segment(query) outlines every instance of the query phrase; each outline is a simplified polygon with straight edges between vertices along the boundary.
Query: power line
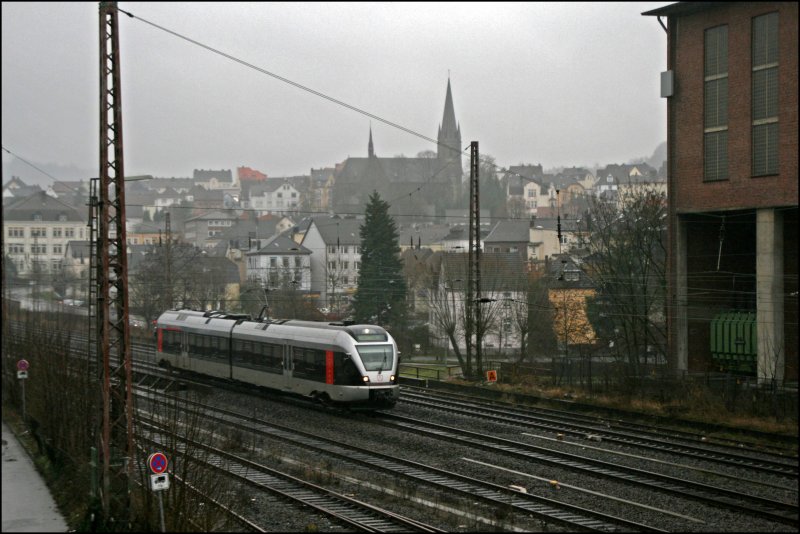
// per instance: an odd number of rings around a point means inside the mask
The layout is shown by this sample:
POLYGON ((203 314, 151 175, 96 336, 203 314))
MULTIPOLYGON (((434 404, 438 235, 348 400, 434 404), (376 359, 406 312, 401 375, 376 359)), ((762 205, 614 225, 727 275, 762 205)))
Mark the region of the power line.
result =
POLYGON ((50 174, 8 149, 4 146, 1 148, 11 155, 48 177, 54 181, 54 183, 59 183, 63 185, 77 194, 80 194, 80 192, 76 190, 66 183, 54 177, 50 174))
POLYGON ((158 29, 237 63, 319 97, 400 130, 435 144, 449 149, 458 152, 458 148, 451 147, 413 130, 335 98, 329 95, 311 88, 245 61, 222 51, 152 22, 132 14, 117 7, 117 10, 126 15, 158 29))

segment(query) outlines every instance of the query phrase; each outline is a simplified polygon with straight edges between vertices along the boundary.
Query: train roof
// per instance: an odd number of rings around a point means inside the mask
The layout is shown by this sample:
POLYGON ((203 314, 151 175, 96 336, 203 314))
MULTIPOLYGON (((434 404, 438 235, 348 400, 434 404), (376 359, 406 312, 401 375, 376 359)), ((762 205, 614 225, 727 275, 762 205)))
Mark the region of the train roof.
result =
POLYGON ((232 332, 248 335, 264 336, 263 331, 272 335, 299 339, 299 337, 332 340, 341 332, 361 343, 392 341, 391 335, 381 326, 343 322, 303 321, 295 319, 269 320, 256 320, 246 314, 233 314, 215 311, 181 310, 167 310, 157 319, 160 326, 189 328, 200 327, 208 330, 232 332))
POLYGON ((334 335, 321 337, 336 337, 334 332, 344 332, 358 342, 383 342, 390 341, 391 337, 385 329, 377 325, 357 324, 349 322, 325 322, 294 320, 255 320, 248 314, 232 314, 216 311, 180 310, 168 310, 159 317, 158 323, 175 326, 185 325, 189 327, 196 326, 202 326, 214 330, 229 330, 236 325, 238 331, 246 330, 263 332, 269 330, 277 335, 291 336, 304 330, 308 336, 314 331, 325 331, 334 335))

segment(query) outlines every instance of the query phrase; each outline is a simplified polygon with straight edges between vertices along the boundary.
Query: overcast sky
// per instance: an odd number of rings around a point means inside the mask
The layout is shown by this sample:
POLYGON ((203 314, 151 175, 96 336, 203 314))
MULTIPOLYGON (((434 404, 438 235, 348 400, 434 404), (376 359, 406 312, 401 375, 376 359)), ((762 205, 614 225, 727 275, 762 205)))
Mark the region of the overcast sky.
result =
MULTIPOLYGON (((666 100, 659 97, 659 73, 666 69, 666 35, 656 19, 640 13, 672 2, 568 3, 181 3, 119 2, 119 7, 144 20, 120 16, 125 174, 188 177, 194 169, 233 169, 244 164, 273 176, 308 174, 310 169, 334 165, 349 156, 366 156, 370 123, 377 156, 413 155, 436 145, 210 52, 143 22, 148 21, 435 140, 442 117, 448 75, 451 81, 456 117, 461 127, 463 146, 478 140, 481 154, 491 154, 500 166, 539 162, 545 167, 623 163, 635 157, 648 156, 666 137, 666 100)), ((74 166, 98 173, 98 2, 2 2, 2 146, 30 162, 74 166)))

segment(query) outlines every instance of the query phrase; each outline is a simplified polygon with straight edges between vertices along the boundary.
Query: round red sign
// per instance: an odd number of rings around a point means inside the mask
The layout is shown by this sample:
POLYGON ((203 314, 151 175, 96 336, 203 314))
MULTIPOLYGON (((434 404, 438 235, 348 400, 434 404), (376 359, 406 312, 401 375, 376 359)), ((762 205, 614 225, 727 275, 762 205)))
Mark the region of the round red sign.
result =
POLYGON ((151 470, 155 474, 160 474, 166 471, 168 464, 167 458, 164 454, 160 452, 152 453, 148 458, 148 465, 151 470))
POLYGON ((20 359, 17 363, 17 370, 22 371, 27 371, 29 368, 29 363, 28 361, 24 359, 20 359))

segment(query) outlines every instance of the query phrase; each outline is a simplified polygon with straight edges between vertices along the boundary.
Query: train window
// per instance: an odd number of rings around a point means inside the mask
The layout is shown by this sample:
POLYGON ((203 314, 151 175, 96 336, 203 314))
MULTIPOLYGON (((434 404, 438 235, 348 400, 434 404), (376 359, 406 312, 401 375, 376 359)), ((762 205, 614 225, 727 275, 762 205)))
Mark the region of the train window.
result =
POLYGON ((387 335, 384 333, 356 333, 355 337, 356 341, 361 342, 376 342, 387 341, 387 335))
POLYGON ((228 359, 228 349, 227 345, 228 341, 226 338, 219 336, 212 336, 211 340, 212 348, 212 357, 219 359, 228 359))
POLYGON ((234 343, 234 360, 240 365, 264 371, 282 373, 282 358, 279 351, 280 346, 250 341, 242 341, 236 340, 234 343))
POLYGON ((233 345, 232 358, 235 364, 240 365, 244 364, 249 367, 253 362, 252 347, 252 343, 250 341, 234 340, 233 345))
POLYGON ((382 345, 376 345, 358 346, 357 350, 361 358, 366 371, 373 371, 392 370, 394 363, 394 353, 392 344, 384 344, 382 345))
POLYGON ((199 356, 199 347, 197 346, 196 335, 189 333, 187 335, 187 339, 188 351, 190 356, 199 356))
POLYGON ((180 339, 181 333, 177 331, 162 330, 162 349, 164 353, 180 354, 181 348, 181 341, 180 339))
POLYGON ((297 347, 292 347, 292 355, 294 362, 294 369, 293 374, 298 377, 312 380, 325 381, 325 352, 320 350, 297 347))
POLYGON ((280 346, 272 344, 265 344, 267 343, 261 345, 262 355, 261 361, 263 366, 268 369, 279 370, 282 372, 283 364, 283 360, 280 346))
POLYGON ((363 385, 361 374, 358 370, 350 357, 343 353, 336 352, 338 353, 334 353, 334 384, 339 385, 363 385))
POLYGON ((188 336, 189 351, 191 355, 205 359, 224 358, 228 355, 222 352, 222 344, 223 338, 215 336, 210 336, 199 334, 194 334, 190 333, 188 336))
POLYGON ((376 327, 363 327, 359 328, 352 328, 347 331, 355 338, 357 342, 384 342, 388 341, 387 333, 381 329, 376 327))

